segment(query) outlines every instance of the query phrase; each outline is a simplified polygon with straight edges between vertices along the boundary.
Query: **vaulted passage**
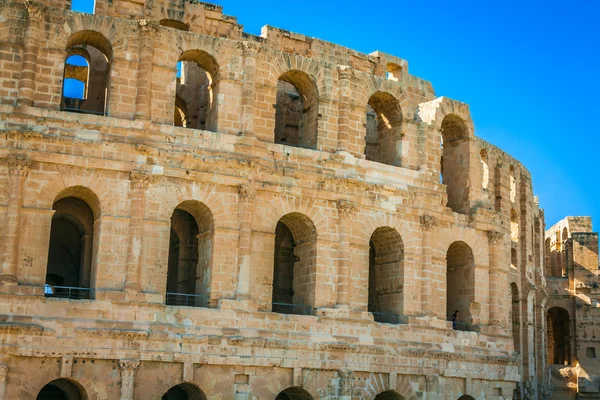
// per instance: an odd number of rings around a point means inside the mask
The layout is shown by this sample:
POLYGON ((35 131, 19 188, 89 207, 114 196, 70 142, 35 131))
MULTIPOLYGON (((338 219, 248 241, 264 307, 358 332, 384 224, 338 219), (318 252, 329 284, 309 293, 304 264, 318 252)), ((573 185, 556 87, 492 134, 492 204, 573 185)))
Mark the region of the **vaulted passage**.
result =
POLYGON ((110 63, 112 56, 112 48, 110 42, 100 33, 93 31, 81 31, 72 35, 67 42, 67 55, 65 59, 61 106, 61 110, 95 114, 105 114, 108 94, 110 63))
POLYGON ((182 383, 171 388, 162 396, 162 400, 206 400, 206 395, 199 388, 192 384, 188 383, 182 383))
POLYGON ((208 298, 210 291, 210 271, 212 258, 213 226, 213 219, 210 210, 202 203, 195 201, 184 201, 174 210, 171 219, 167 282, 167 292, 166 303, 170 305, 204 307, 208 305, 208 298))
POLYGON ((402 162, 402 112, 398 100, 393 96, 386 92, 376 92, 370 98, 367 106, 365 148, 365 153, 366 159, 389 165, 401 166, 402 162))
POLYGON ((404 257, 404 248, 402 238, 394 228, 388 227, 380 227, 375 230, 371 237, 369 244, 369 287, 368 310, 374 314, 375 321, 389 323, 399 323, 399 316, 403 315, 404 257))
POLYGON ((94 238, 94 215, 92 210, 86 202, 78 198, 72 197, 66 197, 55 202, 53 206, 55 213, 52 219, 46 278, 46 297, 63 297, 77 299, 90 299, 90 286, 94 238))
POLYGON ((301 213, 290 213, 281 218, 276 227, 275 236, 273 283, 272 302, 272 311, 281 313, 298 314, 311 314, 314 301, 314 293, 316 269, 316 230, 311 220, 301 213))
POLYGON ((474 301, 475 287, 475 269, 474 258, 472 250, 467 244, 461 241, 458 241, 451 244, 447 252, 446 260, 447 264, 447 318, 450 319, 453 314, 457 311, 459 312, 459 322, 453 327, 458 330, 468 330, 472 321, 472 317, 470 307, 474 301))
POLYGON ((182 54, 177 64, 177 84, 174 111, 174 125, 184 127, 213 131, 218 131, 217 118, 218 108, 217 95, 219 91, 219 69, 216 60, 209 54, 200 50, 190 50, 182 54))
POLYGON ((36 399, 39 400, 83 400, 87 399, 83 389, 78 384, 66 379, 57 379, 45 385, 39 393, 36 399))
POLYGON ((469 179, 469 160, 470 156, 468 136, 468 129, 463 119, 454 114, 449 114, 442 120, 442 163, 441 168, 442 182, 446 187, 448 199, 447 207, 451 208, 454 212, 467 214, 469 205, 469 190, 470 186, 469 179))
POLYGON ((376 400, 404 400, 404 397, 400 395, 396 392, 392 390, 391 390, 380 393, 373 399, 376 400))
POLYGON ((569 365, 571 361, 570 340, 571 342, 571 325, 568 311, 559 307, 553 307, 548 310, 547 317, 548 363, 558 365, 569 365))
POLYGON ((305 390, 299 387, 293 387, 284 390, 278 394, 275 400, 313 400, 313 397, 305 390))
POLYGON ((517 286, 514 282, 510 284, 511 292, 511 298, 512 302, 511 313, 512 332, 513 338, 514 348, 516 352, 521 353, 521 327, 520 304, 519 291, 517 286))
POLYGON ((278 81, 276 98, 275 131, 275 142, 278 143, 315 149, 317 145, 318 113, 318 96, 316 87, 311 78, 305 73, 301 71, 293 70, 287 72, 280 76, 278 81))

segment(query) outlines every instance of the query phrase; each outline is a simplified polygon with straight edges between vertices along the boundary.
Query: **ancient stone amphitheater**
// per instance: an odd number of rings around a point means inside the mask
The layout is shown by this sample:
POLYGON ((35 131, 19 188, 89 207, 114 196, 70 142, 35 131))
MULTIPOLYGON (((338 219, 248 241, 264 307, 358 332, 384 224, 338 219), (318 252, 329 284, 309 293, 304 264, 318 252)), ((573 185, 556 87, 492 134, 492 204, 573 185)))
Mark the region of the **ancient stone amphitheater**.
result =
POLYGON ((532 177, 519 161, 477 137, 467 104, 436 95, 430 83, 410 74, 407 61, 378 51, 368 54, 266 25, 259 36, 250 35, 218 6, 196 2, 153 0, 98 0, 93 13, 74 12, 70 0, 0 1, 0 399, 62 399, 341 400, 569 398, 598 396, 600 361, 595 360, 598 330, 598 239, 588 218, 566 218, 546 233, 544 217, 533 194, 532 177))

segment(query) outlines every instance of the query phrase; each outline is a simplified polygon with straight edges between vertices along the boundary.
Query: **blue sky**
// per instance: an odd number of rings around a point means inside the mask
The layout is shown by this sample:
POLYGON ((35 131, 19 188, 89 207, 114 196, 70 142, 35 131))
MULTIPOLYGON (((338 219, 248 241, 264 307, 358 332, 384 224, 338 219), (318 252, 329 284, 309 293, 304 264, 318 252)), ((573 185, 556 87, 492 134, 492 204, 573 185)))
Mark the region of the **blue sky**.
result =
POLYGON ((261 26, 266 24, 344 45, 365 53, 380 50, 408 60, 410 73, 432 82, 437 95, 443 95, 469 104, 477 135, 519 159, 532 172, 534 191, 545 211, 547 228, 566 215, 592 215, 596 231, 600 225, 600 65, 600 1, 469 1, 414 1, 370 2, 346 0, 288 2, 264 0, 250 7, 248 1, 232 0, 218 0, 225 14, 237 17, 246 32, 259 35, 261 26))

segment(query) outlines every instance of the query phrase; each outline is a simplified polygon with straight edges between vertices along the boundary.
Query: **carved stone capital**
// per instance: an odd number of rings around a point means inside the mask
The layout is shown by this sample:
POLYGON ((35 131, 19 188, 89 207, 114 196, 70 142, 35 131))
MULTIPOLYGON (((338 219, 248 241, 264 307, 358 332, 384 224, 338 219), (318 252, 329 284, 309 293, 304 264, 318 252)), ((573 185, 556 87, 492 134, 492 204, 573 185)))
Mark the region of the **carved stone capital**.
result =
POLYGON ((29 171, 32 164, 31 160, 25 157, 18 156, 16 157, 9 157, 7 162, 9 171, 9 175, 14 176, 22 176, 26 177, 29 171))
POLYGON ((244 57, 256 57, 260 51, 260 46, 254 43, 250 42, 243 42, 243 46, 242 48, 244 57))
POLYGON ((354 77, 354 73, 353 69, 349 66, 342 65, 338 65, 337 69, 338 69, 339 78, 342 79, 348 80, 353 78, 354 77))
POLYGON ((505 235, 500 232, 494 231, 489 231, 487 232, 488 236, 488 239, 490 243, 490 244, 495 245, 499 244, 501 240, 502 240, 504 236, 505 235))
POLYGON ((9 372, 9 366, 5 364, 0 364, 0 379, 5 379, 7 376, 9 372))
POLYGON ((138 360, 119 360, 118 363, 121 370, 122 374, 129 374, 133 375, 136 372, 140 365, 140 361, 138 360))
POLYGON ((354 212, 356 208, 355 204, 351 202, 343 200, 338 200, 337 203, 338 215, 342 218, 347 218, 351 216, 354 212))
POLYGON ((130 171, 129 176, 130 183, 131 189, 143 189, 143 190, 147 189, 149 185, 153 182, 153 175, 143 171, 130 171))
POLYGON ((246 185, 242 185, 238 186, 238 190, 239 194, 241 200, 247 201, 251 201, 255 199, 256 195, 256 189, 254 188, 250 185, 244 184, 246 185))
POLYGON ((44 4, 36 2, 29 0, 27 0, 25 3, 26 8, 28 13, 28 17, 31 19, 38 20, 41 18, 46 8, 44 4))
POLYGON ((139 26, 140 32, 144 33, 153 34, 157 32, 159 25, 160 24, 156 21, 147 19, 142 19, 137 21, 139 26))
POLYGON ((420 223, 424 230, 429 231, 433 231, 437 223, 437 218, 434 217, 429 215, 424 215, 420 216, 420 223))

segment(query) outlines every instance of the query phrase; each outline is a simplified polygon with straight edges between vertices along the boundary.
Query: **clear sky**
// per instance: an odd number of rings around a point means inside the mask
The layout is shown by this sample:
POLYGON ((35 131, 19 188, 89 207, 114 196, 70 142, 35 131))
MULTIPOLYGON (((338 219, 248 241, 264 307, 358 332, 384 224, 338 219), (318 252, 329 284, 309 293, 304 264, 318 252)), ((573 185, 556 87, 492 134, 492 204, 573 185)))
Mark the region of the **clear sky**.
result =
POLYGON ((469 104, 477 135, 519 159, 532 172, 534 193, 540 197, 540 206, 545 209, 547 228, 567 215, 592 215, 595 231, 600 229, 600 0, 545 1, 487 1, 483 0, 443 1, 397 1, 377 2, 346 0, 260 1, 218 0, 225 14, 237 17, 246 32, 258 35, 262 26, 267 24, 343 45, 365 53, 379 50, 408 60, 409 72, 431 82, 438 96, 443 95, 469 104))

